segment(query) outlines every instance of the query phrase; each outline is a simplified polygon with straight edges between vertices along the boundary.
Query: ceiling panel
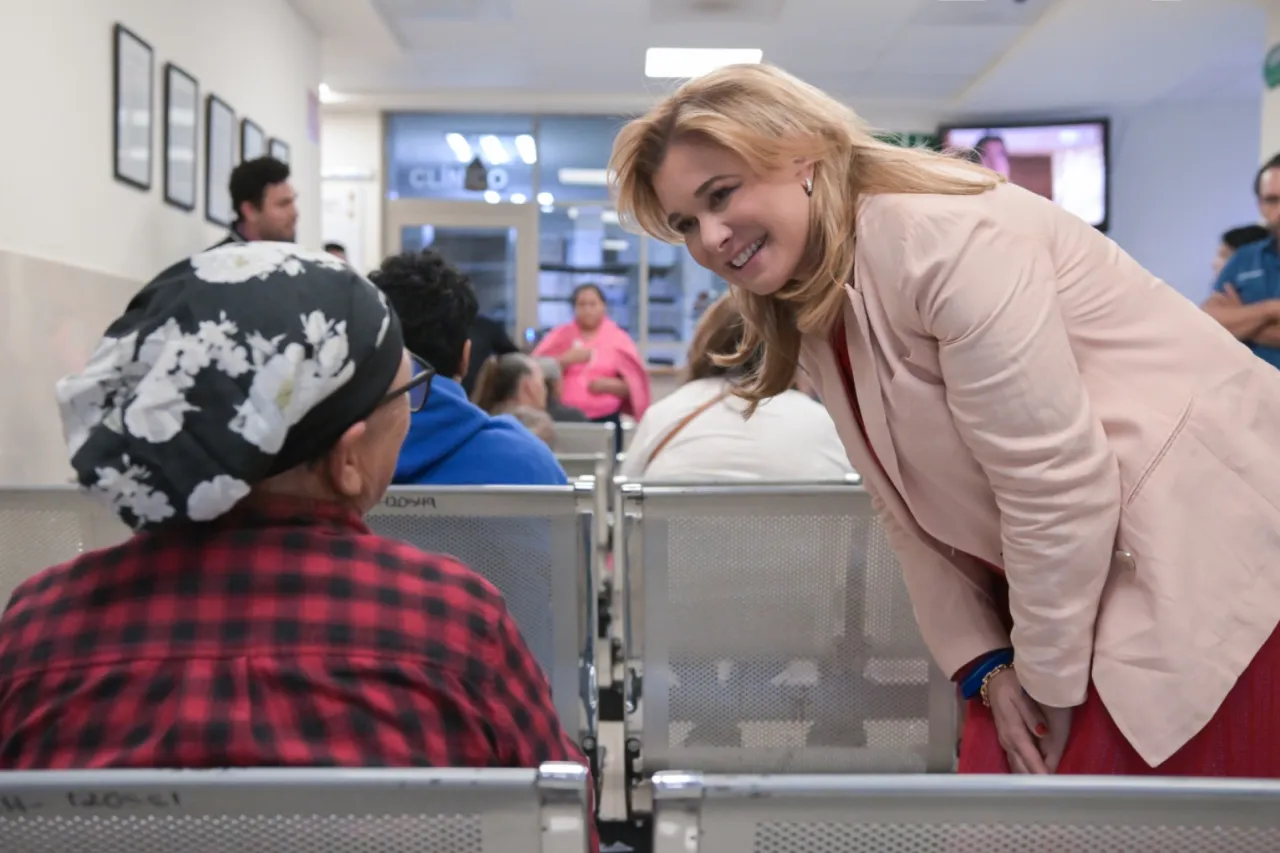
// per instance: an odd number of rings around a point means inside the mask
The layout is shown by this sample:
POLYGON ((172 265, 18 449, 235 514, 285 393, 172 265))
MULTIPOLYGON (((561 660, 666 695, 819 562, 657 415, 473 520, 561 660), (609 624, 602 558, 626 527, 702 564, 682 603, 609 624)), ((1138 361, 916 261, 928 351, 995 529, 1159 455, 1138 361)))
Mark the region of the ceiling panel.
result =
POLYGON ((1265 46, 1265 13, 1255 0, 977 0, 503 0, 290 0, 325 36, 325 82, 338 93, 469 93, 486 102, 502 102, 505 92, 552 100, 630 101, 670 89, 671 82, 645 79, 642 70, 646 47, 759 47, 769 60, 840 96, 886 104, 901 102, 908 111, 936 102, 947 114, 997 113, 1144 102, 1170 98, 1243 97, 1259 90, 1258 69, 1265 46))

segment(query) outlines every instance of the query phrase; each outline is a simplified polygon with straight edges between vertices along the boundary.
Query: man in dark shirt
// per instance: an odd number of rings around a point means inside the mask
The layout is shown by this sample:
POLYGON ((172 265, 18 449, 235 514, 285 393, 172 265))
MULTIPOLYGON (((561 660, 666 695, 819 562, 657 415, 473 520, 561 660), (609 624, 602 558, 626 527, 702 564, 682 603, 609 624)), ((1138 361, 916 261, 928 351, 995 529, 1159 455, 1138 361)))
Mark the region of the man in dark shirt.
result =
POLYGON ((128 541, 46 570, 20 585, 0 621, 0 769, 249 767, 254 766, 536 766, 545 761, 586 762, 556 716, 547 681, 494 587, 458 563, 373 534, 361 518, 386 492, 412 412, 425 406, 435 373, 405 352, 400 322, 379 291, 340 260, 271 243, 226 247, 173 266, 140 292, 111 327, 83 372, 60 381, 56 392, 77 480, 137 531, 128 541))
POLYGON ((257 241, 294 242, 296 238, 297 221, 296 194, 289 182, 291 172, 288 164, 271 157, 262 157, 242 162, 232 171, 229 186, 232 204, 236 218, 227 237, 217 245, 257 241))
POLYGON ((1280 249, 1276 240, 1280 232, 1280 155, 1276 155, 1261 167, 1255 178, 1254 189, 1260 216, 1268 232, 1262 239, 1238 247, 1220 270, 1212 292, 1202 308, 1261 358, 1280 369, 1280 249))
POLYGON ((469 397, 473 393, 480 369, 490 357, 499 356, 519 351, 516 345, 511 340, 504 326, 496 321, 482 315, 477 315, 470 325, 468 332, 471 348, 467 371, 462 380, 463 387, 469 397))

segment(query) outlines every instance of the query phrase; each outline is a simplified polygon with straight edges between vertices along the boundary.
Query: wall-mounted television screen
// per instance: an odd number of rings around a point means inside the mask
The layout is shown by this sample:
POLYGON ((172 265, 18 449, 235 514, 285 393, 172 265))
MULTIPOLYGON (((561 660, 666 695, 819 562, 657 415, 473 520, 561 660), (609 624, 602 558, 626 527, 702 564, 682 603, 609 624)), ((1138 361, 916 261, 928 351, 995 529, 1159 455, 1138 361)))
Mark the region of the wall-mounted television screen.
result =
POLYGON ((940 128, 939 140, 943 149, 963 149, 976 161, 1006 176, 1012 182, 1052 200, 1101 230, 1106 230, 1109 216, 1109 153, 1108 149, 1109 123, 1104 119, 1081 121, 958 125, 940 128))

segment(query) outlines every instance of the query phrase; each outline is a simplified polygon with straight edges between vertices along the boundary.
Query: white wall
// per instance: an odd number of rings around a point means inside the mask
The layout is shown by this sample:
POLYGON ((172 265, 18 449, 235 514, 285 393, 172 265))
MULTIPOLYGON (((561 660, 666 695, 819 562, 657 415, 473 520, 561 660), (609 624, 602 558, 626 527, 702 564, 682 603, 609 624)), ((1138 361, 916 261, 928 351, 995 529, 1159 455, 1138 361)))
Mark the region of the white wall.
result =
POLYGON ((355 111, 324 111, 321 130, 321 171, 324 206, 321 225, 323 240, 342 242, 348 248, 348 258, 356 268, 368 272, 382 261, 383 116, 379 110, 370 109, 355 111))
MULTIPOLYGON (((1263 97, 1262 114, 1260 132, 1261 143, 1260 147, 1259 164, 1280 151, 1280 88, 1265 91, 1263 97)), ((1263 0, 1267 9, 1266 44, 1268 51, 1272 46, 1280 45, 1280 0, 1263 0)), ((1264 66, 1264 59, 1260 58, 1258 63, 1260 71, 1264 66)))
POLYGON ((203 96, 213 92, 274 136, 289 141, 300 207, 299 241, 309 245, 319 241, 319 148, 308 139, 307 94, 320 84, 320 39, 284 0, 0 0, 0 99, 6 115, 0 147, 0 248, 141 281, 174 260, 219 240, 223 230, 204 220, 203 96), (152 189, 145 193, 114 180, 112 165, 112 26, 119 21, 151 45, 155 55, 154 143, 152 189), (198 79, 202 101, 200 191, 196 211, 186 212, 164 204, 162 162, 163 64, 172 60, 198 79))
POLYGON ((0 483, 37 484, 66 481, 70 474, 52 387, 58 378, 81 368, 100 335, 144 282, 168 265, 221 239, 226 232, 203 218, 203 107, 197 209, 189 213, 164 203, 162 162, 163 64, 172 60, 199 80, 201 99, 212 91, 271 135, 289 141, 300 210, 299 242, 318 246, 320 235, 319 149, 308 137, 308 93, 320 84, 320 40, 283 0, 0 0, 0 100, 5 114, 0 136, 0 377, 0 483), (113 178, 112 26, 118 21, 151 44, 156 57, 152 189, 144 193, 113 178))
POLYGON ((1111 237, 1143 265, 1197 303, 1206 297, 1213 281, 1211 263, 1222 231, 1258 220, 1251 184, 1259 161, 1257 143, 1262 122, 1260 106, 1256 99, 1214 102, 1158 104, 1113 114, 1111 146, 1111 237))

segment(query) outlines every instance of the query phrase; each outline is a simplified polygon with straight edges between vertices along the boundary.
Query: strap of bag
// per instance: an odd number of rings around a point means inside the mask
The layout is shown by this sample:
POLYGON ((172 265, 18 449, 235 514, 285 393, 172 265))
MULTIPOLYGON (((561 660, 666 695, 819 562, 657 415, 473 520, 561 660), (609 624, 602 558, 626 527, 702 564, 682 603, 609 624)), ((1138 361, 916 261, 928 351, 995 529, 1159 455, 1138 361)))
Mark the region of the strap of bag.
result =
POLYGON ((668 432, 650 454, 645 464, 645 471, 661 452, 680 432, 699 416, 729 396, 731 391, 727 388, 713 398, 705 402, 686 415, 668 432))

